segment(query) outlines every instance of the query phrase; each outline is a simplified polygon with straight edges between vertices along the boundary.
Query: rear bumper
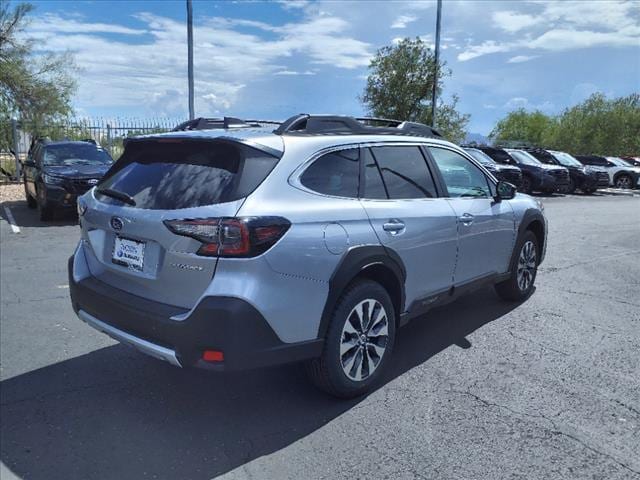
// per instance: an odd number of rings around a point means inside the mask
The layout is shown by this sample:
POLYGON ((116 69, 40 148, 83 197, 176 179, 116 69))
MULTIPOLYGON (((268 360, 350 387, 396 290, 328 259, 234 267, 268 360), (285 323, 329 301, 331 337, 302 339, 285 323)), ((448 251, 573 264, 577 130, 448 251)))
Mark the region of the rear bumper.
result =
POLYGON ((285 343, 280 340, 261 314, 246 301, 231 297, 205 297, 191 313, 182 320, 171 319, 189 313, 185 309, 148 300, 110 286, 90 276, 76 282, 73 273, 73 256, 69 261, 69 282, 71 299, 74 310, 83 321, 121 342, 132 346, 145 353, 180 367, 197 367, 223 371, 241 370, 293 362, 316 357, 321 354, 323 343, 322 339, 293 343, 285 343), (224 352, 224 360, 219 362, 207 362, 202 359, 203 350, 216 350, 224 352))

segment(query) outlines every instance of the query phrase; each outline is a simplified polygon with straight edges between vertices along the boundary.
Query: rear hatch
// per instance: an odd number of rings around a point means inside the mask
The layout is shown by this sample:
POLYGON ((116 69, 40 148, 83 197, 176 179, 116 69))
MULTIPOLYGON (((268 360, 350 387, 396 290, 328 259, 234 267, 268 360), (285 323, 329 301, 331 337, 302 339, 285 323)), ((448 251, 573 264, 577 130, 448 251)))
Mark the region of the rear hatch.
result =
POLYGON ((83 236, 89 244, 88 261, 92 275, 107 284, 145 298, 191 309, 210 283, 215 273, 217 256, 204 256, 201 249, 203 243, 192 237, 174 233, 166 223, 176 220, 211 219, 211 229, 217 229, 217 219, 235 216, 246 197, 266 178, 278 161, 278 157, 271 148, 266 151, 229 139, 178 138, 171 136, 135 140, 128 143, 123 155, 96 188, 80 201, 88 206, 81 218, 83 236))

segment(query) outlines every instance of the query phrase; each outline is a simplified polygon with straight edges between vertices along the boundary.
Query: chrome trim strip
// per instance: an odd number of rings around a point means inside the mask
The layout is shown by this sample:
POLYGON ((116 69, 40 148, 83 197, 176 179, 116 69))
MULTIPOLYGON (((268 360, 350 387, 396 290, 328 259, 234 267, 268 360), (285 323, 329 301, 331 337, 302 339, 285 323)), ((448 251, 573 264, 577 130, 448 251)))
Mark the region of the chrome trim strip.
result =
POLYGON ((78 312, 79 318, 95 329, 108 335, 119 342, 126 344, 135 348, 141 352, 158 359, 166 361, 175 366, 182 367, 176 355, 175 351, 152 343, 111 326, 101 321, 95 317, 82 310, 78 312))

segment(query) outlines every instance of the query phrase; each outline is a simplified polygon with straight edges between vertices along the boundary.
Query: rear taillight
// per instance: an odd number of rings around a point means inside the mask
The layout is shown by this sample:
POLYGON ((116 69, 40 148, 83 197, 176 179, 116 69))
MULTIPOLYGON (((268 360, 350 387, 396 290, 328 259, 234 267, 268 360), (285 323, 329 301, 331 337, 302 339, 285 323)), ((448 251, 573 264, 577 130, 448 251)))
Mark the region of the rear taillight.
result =
POLYGON ((280 217, 247 217, 233 218, 225 217, 219 218, 172 220, 165 220, 164 223, 170 231, 178 235, 194 238, 202 244, 196 253, 202 256, 241 257, 254 257, 266 251, 278 241, 290 227, 290 222, 280 217))

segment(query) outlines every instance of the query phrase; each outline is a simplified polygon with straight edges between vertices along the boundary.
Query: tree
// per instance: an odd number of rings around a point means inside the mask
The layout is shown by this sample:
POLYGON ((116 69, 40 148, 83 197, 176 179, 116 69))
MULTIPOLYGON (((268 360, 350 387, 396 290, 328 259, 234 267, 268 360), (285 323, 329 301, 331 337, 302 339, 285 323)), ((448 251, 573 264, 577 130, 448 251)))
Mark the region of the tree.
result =
POLYGON ((552 146, 578 154, 629 155, 640 155, 640 94, 636 93, 623 97, 608 100, 602 93, 595 93, 585 101, 573 107, 567 109, 558 117, 557 126, 547 142, 552 146))
POLYGON ((517 144, 523 144, 535 146, 543 145, 549 137, 555 126, 556 122, 553 117, 546 115, 539 111, 527 112, 523 107, 510 113, 504 118, 499 121, 489 135, 493 142, 500 145, 517 144))
POLYGON ((9 120, 13 115, 28 120, 34 125, 38 125, 49 119, 67 116, 72 112, 71 101, 76 85, 71 73, 75 69, 73 61, 69 54, 36 53, 47 49, 37 43, 44 41, 25 38, 24 32, 28 22, 27 16, 33 9, 32 5, 23 2, 11 9, 8 0, 0 0, 0 120, 1 124, 0 139, 0 148, 8 148, 10 141, 9 120))
POLYGON ((497 123, 490 135, 494 143, 503 145, 516 144, 527 144, 551 148, 576 154, 629 155, 640 155, 640 94, 635 93, 625 97, 609 99, 602 93, 595 93, 585 101, 567 109, 557 116, 549 116, 539 112, 528 112, 522 109, 511 112, 497 123))
MULTIPOLYGON (((420 122, 431 125, 431 98, 434 79, 435 55, 420 38, 413 39, 405 38, 395 45, 381 48, 370 62, 366 86, 360 99, 372 116, 420 122)), ((458 97, 454 95, 451 103, 438 101, 435 126, 448 138, 457 143, 463 140, 469 119, 469 115, 459 113, 456 109, 458 97)), ((446 64, 442 62, 437 70, 437 90, 439 98, 442 91, 444 78, 451 75, 451 71, 445 68, 446 64)))

